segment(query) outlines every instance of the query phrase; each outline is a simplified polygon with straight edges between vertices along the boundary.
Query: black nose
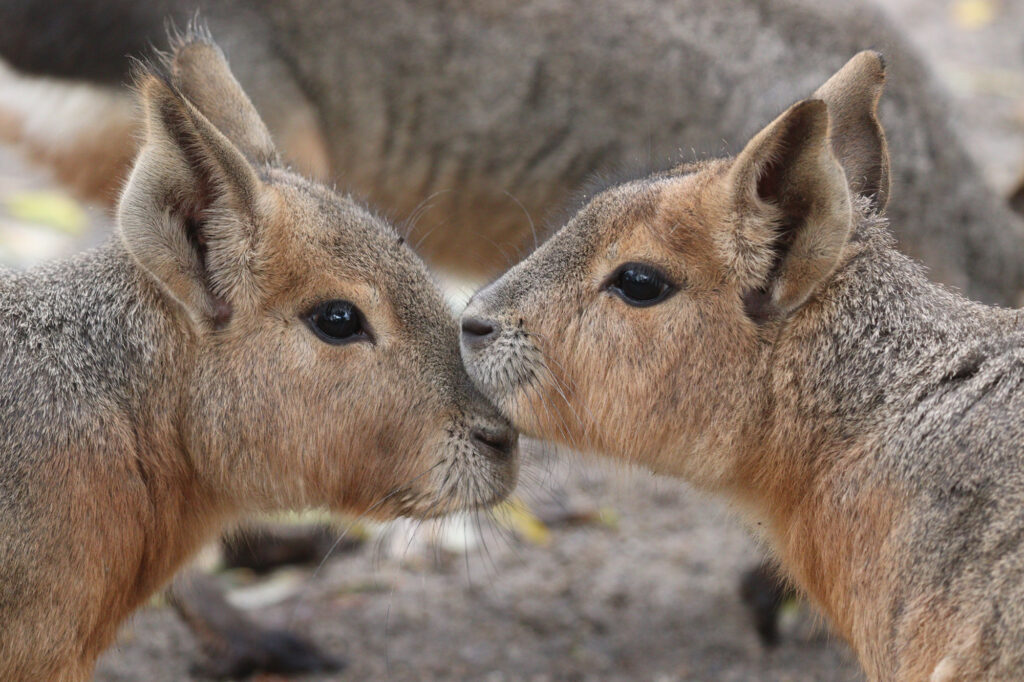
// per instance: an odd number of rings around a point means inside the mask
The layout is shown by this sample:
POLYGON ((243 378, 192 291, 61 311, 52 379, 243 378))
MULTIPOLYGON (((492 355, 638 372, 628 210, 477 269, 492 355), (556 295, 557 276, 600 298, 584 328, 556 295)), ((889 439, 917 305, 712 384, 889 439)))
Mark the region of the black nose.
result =
POLYGON ((488 427, 477 427, 473 429, 470 435, 472 442, 478 451, 505 459, 511 456, 517 444, 518 434, 507 426, 496 427, 490 426, 488 427))
POLYGON ((472 317, 464 317, 461 322, 462 338, 465 344, 474 348, 481 348, 492 342, 498 335, 499 326, 497 322, 491 320, 472 317))

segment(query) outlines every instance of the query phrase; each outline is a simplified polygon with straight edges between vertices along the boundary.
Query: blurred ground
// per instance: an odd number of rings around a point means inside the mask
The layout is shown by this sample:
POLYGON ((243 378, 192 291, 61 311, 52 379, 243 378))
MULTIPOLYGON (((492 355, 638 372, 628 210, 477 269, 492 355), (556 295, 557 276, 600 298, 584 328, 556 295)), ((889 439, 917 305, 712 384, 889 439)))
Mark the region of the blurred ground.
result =
MULTIPOLYGON (((355 551, 330 559, 316 576, 311 569, 287 569, 261 581, 237 572, 223 575, 234 600, 266 624, 297 627, 329 650, 346 657, 351 665, 339 679, 446 680, 861 680, 847 649, 815 629, 807 610, 788 613, 784 643, 772 653, 761 649, 736 594, 738 576, 759 555, 745 533, 719 506, 675 482, 575 460, 542 457, 531 465, 520 494, 548 528, 516 515, 515 533, 500 532, 490 523, 448 531, 439 542, 423 541, 438 530, 427 526, 410 542, 408 524, 383 532, 370 528, 373 539, 355 551), (584 520, 566 519, 565 508, 584 520)), ((953 95, 956 115, 975 158, 998 190, 1007 191, 1024 165, 1024 0, 890 0, 885 7, 926 55, 953 95)), ((71 252, 100 240, 106 220, 100 212, 79 207, 56 194, 45 176, 21 165, 11 151, 0 148, 0 264, 24 264, 71 252)), ((117 644, 101 661, 96 680, 187 680, 195 643, 170 609, 155 602, 125 626, 117 644)))
MULTIPOLYGON (((510 541, 483 527, 484 547, 459 548, 459 532, 448 538, 449 549, 417 550, 400 534, 367 544, 363 549, 327 563, 321 575, 311 579, 309 570, 293 570, 273 578, 286 594, 294 584, 300 592, 278 604, 257 609, 262 622, 275 625, 295 624, 325 647, 346 657, 351 667, 340 676, 308 676, 304 680, 736 680, 857 680, 855 668, 843 649, 829 645, 824 635, 815 632, 804 613, 787 625, 788 641, 774 653, 763 652, 735 594, 740 571, 757 558, 744 533, 725 519, 722 509, 672 482, 563 461, 544 465, 543 483, 527 484, 527 491, 542 487, 552 494, 524 494, 543 518, 557 517, 563 505, 579 514, 596 511, 595 501, 605 505, 604 517, 580 525, 551 523, 550 536, 510 541)), ((149 609, 124 630, 118 649, 105 657, 98 680, 185 680, 193 643, 168 609, 149 609)))

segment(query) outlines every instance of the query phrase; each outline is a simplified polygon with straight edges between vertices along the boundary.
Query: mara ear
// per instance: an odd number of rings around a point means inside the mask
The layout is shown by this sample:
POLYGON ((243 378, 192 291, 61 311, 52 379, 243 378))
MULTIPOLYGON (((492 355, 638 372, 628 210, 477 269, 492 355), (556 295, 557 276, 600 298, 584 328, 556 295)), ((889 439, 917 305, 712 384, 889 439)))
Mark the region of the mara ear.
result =
POLYGON ((151 72, 140 77, 137 87, 144 113, 145 140, 118 206, 118 219, 121 238, 132 256, 179 303, 199 330, 225 326, 238 306, 251 305, 258 293, 254 264, 261 221, 260 201, 263 189, 255 169, 237 147, 203 116, 169 81, 151 72))
POLYGON ((166 64, 173 86, 211 123, 236 146, 238 150, 255 164, 278 165, 280 160, 270 134, 254 106, 233 75, 223 53, 204 28, 193 26, 183 34, 172 36, 171 52, 166 58, 166 64))
POLYGON ((853 213, 844 170, 834 156, 829 143, 829 118, 827 106, 822 100, 805 100, 794 105, 754 137, 734 161, 726 176, 727 188, 738 223, 735 227, 737 262, 744 263, 740 274, 745 306, 750 317, 759 322, 787 315, 804 303, 836 268, 851 228, 853 213))
POLYGON ((885 208, 889 197, 890 163, 886 138, 878 117, 877 107, 884 88, 885 76, 885 63, 880 53, 871 50, 858 53, 812 95, 813 99, 822 99, 828 106, 831 130, 832 151, 844 169, 852 193, 868 197, 874 210, 879 212, 885 208))

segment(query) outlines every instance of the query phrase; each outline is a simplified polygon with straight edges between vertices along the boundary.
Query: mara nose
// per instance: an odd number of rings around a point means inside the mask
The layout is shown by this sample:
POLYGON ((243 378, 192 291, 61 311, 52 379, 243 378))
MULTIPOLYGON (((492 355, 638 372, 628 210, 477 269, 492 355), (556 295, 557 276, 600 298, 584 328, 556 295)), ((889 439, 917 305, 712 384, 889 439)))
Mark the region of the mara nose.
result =
POLYGON ((518 434, 508 426, 499 426, 493 425, 485 427, 475 427, 470 434, 473 445, 478 452, 487 455, 494 456, 500 459, 508 459, 513 453, 516 447, 518 439, 518 434))
POLYGON ((461 334, 463 343, 468 346, 474 349, 480 349, 485 347, 495 340, 498 335, 499 327, 498 323, 492 320, 469 316, 462 318, 461 327, 461 334))

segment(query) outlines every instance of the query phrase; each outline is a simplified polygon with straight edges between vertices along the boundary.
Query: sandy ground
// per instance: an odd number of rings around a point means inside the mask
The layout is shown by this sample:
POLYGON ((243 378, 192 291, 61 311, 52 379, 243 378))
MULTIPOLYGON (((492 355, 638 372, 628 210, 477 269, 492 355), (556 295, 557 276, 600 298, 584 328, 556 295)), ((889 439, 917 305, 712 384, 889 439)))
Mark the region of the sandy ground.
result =
MULTIPOLYGON (((566 460, 533 465, 522 495, 543 516, 556 515, 560 506, 579 511, 603 506, 604 520, 577 526, 552 524, 547 544, 510 540, 484 528, 485 546, 466 551, 407 549, 404 538, 388 538, 330 562, 315 579, 307 569, 296 577, 301 592, 274 606, 257 609, 262 621, 273 625, 293 624, 331 650, 343 654, 351 665, 342 676, 311 676, 302 679, 393 680, 858 680, 860 676, 846 649, 815 628, 807 612, 789 614, 785 643, 772 653, 763 650, 735 593, 740 571, 758 558, 748 537, 718 505, 672 481, 598 465, 566 460)), ((187 679, 191 639, 169 610, 152 608, 138 615, 100 667, 98 680, 135 680, 172 680, 187 679)))
MULTIPOLYGON (((485 521, 482 532, 450 530, 440 542, 427 541, 438 529, 425 527, 410 541, 406 526, 378 533, 360 549, 329 559, 318 574, 307 568, 287 569, 260 581, 239 573, 221 575, 233 597, 264 624, 294 627, 350 663, 341 675, 302 678, 356 680, 857 680, 862 678, 848 650, 813 625, 814 617, 806 608, 787 613, 782 646, 768 652, 759 645, 737 595, 737 577, 759 557, 750 538, 722 507, 675 482, 581 460, 535 456, 520 495, 543 518, 559 517, 559 508, 596 512, 597 519, 581 525, 552 521, 549 527, 509 533, 485 521)), ((929 59, 952 93, 954 108, 975 157, 996 188, 1008 189, 1024 166, 1024 1, 893 0, 885 5, 929 59)), ((115 647, 99 662, 97 681, 187 680, 196 645, 170 609, 156 603, 138 613, 123 629, 115 647)), ((0 148, 0 262, 23 263, 67 252, 93 240, 89 229, 74 237, 32 224, 8 200, 49 186, 45 177, 22 166, 10 151, 0 148)), ((102 222, 99 212, 88 211, 85 224, 102 222)))
MULTIPOLYGON (((762 649, 737 598, 735 586, 741 569, 757 559, 755 548, 737 524, 728 522, 722 508, 672 481, 609 468, 562 461, 544 464, 543 483, 526 484, 525 498, 538 510, 560 506, 584 510, 602 504, 607 521, 550 528, 550 541, 541 546, 483 531, 485 546, 466 551, 407 549, 405 540, 385 540, 329 562, 320 577, 311 578, 308 569, 299 576, 300 593, 277 605, 256 609, 263 624, 292 625, 348 659, 349 668, 342 676, 312 676, 302 679, 395 680, 860 680, 847 650, 814 629, 805 612, 786 625, 786 642, 772 653, 762 649)), ((151 680, 187 680, 190 639, 168 609, 153 608, 140 613, 125 631, 117 649, 104 658, 97 679, 110 681, 151 680)))

